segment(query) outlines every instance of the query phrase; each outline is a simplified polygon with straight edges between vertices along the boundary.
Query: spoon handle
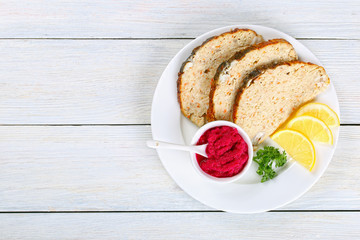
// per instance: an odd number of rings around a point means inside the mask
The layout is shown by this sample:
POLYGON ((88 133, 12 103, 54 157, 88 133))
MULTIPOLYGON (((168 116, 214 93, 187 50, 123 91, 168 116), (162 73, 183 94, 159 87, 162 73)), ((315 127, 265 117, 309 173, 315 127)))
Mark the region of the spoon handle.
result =
POLYGON ((186 151, 192 151, 192 147, 187 146, 183 145, 174 144, 165 142, 163 142, 155 140, 148 140, 147 142, 147 146, 151 148, 158 149, 156 148, 167 149, 181 150, 186 151))
POLYGON ((164 142, 159 141, 155 140, 148 140, 147 142, 147 146, 151 148, 155 148, 155 149, 159 148, 164 149, 169 149, 187 151, 194 152, 199 154, 207 158, 206 149, 207 144, 196 146, 191 146, 181 145, 164 142))

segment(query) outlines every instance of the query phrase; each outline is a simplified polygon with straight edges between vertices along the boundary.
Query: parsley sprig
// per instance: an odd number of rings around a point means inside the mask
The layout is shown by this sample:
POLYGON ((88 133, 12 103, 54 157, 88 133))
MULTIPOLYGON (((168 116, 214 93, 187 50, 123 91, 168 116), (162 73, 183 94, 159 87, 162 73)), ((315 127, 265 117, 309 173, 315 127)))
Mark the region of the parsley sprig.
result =
POLYGON ((257 172, 258 175, 262 176, 261 182, 265 182, 277 176, 277 174, 274 170, 273 168, 273 164, 275 161, 275 167, 281 167, 287 162, 287 158, 284 150, 281 154, 279 150, 279 149, 276 148, 271 146, 266 146, 262 149, 258 150, 256 155, 253 159, 259 166, 257 172))

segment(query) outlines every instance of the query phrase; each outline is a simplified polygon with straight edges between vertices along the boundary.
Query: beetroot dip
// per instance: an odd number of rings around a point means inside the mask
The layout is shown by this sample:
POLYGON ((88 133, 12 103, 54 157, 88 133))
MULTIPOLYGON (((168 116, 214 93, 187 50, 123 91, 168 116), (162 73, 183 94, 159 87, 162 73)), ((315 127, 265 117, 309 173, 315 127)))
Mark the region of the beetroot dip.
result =
POLYGON ((231 177, 241 172, 245 166, 247 162, 249 157, 248 152, 248 145, 241 136, 236 128, 231 127, 227 126, 222 126, 209 129, 201 136, 196 145, 208 144, 206 151, 208 158, 204 157, 200 155, 196 154, 196 158, 199 165, 202 170, 208 174, 212 176, 220 178, 231 177))

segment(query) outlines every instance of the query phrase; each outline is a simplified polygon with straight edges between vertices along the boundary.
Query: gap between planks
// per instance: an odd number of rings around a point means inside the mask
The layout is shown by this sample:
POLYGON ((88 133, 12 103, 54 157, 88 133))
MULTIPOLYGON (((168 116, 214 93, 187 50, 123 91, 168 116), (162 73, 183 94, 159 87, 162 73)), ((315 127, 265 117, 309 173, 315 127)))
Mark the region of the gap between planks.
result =
MULTIPOLYGON (((107 124, 74 124, 68 123, 70 124, 0 124, 0 127, 40 127, 42 126, 47 127, 69 127, 80 126, 78 127, 85 126, 151 126, 150 122, 149 124, 130 124, 107 124)), ((360 124, 359 125, 360 127, 360 124)))
MULTIPOLYGON (((178 37, 152 38, 148 38, 144 37, 146 38, 0 38, 0 40, 193 40, 196 38, 192 37, 184 37, 182 38, 178 37)), ((321 40, 319 41, 326 40, 347 40, 351 41, 356 40, 360 40, 360 38, 294 38, 297 40, 321 40)))
MULTIPOLYGON (((104 124, 74 124, 68 123, 70 124, 0 124, 0 127, 42 127, 40 126, 49 127, 69 127, 80 126, 78 127, 85 126, 128 126, 151 126, 151 124, 150 123, 142 124, 104 124)), ((340 126, 360 126, 360 122, 359 124, 340 124, 340 126)))
MULTIPOLYGON (((138 211, 134 210, 136 211, 1 211, 0 214, 55 214, 65 214, 63 213, 72 214, 77 214, 82 213, 80 214, 103 213, 222 213, 220 212, 226 213, 226 212, 219 210, 158 210, 142 211, 138 211)), ((328 209, 330 210, 271 210, 266 212, 270 213, 274 212, 278 213, 282 213, 303 212, 309 213, 313 212, 315 213, 324 212, 343 212, 341 213, 349 212, 353 213, 356 212, 360 212, 360 210, 334 210, 328 209)))

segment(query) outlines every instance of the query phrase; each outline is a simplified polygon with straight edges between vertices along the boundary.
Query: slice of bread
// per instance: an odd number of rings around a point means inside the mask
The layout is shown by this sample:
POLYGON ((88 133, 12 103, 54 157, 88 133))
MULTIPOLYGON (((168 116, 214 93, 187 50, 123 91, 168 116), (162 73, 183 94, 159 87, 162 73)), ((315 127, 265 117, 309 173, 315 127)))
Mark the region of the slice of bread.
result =
POLYGON ((323 67, 314 64, 297 61, 291 62, 283 63, 264 70, 258 76, 251 80, 250 85, 239 91, 235 101, 233 112, 233 119, 235 123, 244 129, 252 140, 257 136, 262 135, 260 142, 273 133, 280 125, 286 121, 294 110, 304 103, 314 99, 320 93, 326 89, 331 82, 323 67))
POLYGON ((209 99, 209 106, 207 114, 207 121, 222 120, 232 121, 232 110, 236 95, 239 89, 245 85, 250 73, 256 69, 262 67, 289 61, 297 60, 297 55, 292 45, 284 39, 274 39, 254 45, 242 51, 237 53, 227 61, 221 64, 216 73, 211 88, 209 99))
POLYGON ((207 40, 200 46, 194 49, 191 55, 183 64, 178 75, 177 87, 178 95, 178 99, 182 113, 194 123, 198 126, 203 126, 206 122, 206 115, 208 108, 210 87, 217 69, 221 63, 227 60, 236 52, 263 40, 262 37, 252 30, 246 29, 235 29, 233 30, 211 38, 207 40))

